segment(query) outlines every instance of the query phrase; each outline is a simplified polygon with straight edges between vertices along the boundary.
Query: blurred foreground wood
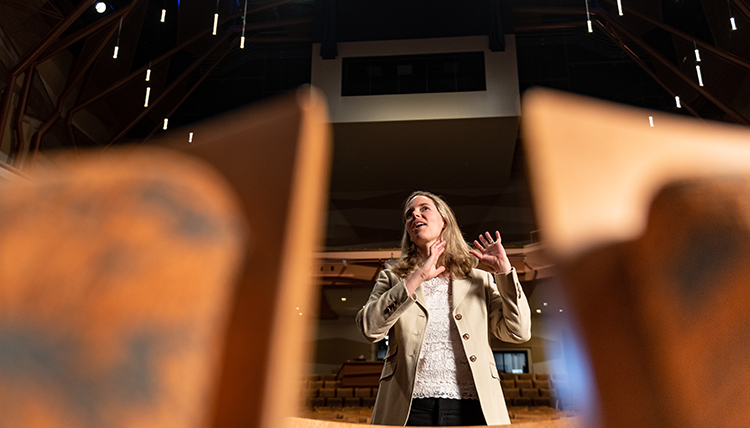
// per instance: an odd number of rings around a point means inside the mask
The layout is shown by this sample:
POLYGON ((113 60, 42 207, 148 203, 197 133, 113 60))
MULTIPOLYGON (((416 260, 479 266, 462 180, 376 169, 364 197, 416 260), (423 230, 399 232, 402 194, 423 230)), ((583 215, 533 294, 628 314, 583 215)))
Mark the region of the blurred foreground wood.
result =
POLYGON ((560 270, 562 282, 591 358, 601 407, 601 425, 607 427, 750 427, 750 313, 750 157, 750 129, 655 113, 541 89, 529 93, 524 100, 524 132, 533 196, 544 240, 560 270), (649 127, 649 116, 653 116, 654 127, 649 127))
POLYGON ((330 166, 330 142, 325 101, 317 91, 307 88, 285 98, 191 127, 195 143, 188 145, 185 130, 169 134, 160 143, 182 151, 136 147, 55 158, 50 170, 35 169, 27 180, 0 187, 0 427, 160 427, 257 427, 278 428, 286 416, 296 414, 302 392, 298 391, 318 297, 311 275, 313 253, 321 241, 330 166))

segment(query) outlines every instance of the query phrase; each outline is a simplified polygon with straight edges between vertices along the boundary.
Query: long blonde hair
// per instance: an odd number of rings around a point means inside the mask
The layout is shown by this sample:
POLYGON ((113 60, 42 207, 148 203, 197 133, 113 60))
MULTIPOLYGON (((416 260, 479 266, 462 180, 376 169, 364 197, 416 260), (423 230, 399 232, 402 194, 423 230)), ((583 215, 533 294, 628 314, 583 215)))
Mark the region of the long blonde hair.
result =
MULTIPOLYGON (((474 267, 478 264, 478 260, 469 253, 470 248, 463 237, 452 209, 448 205, 441 197, 427 191, 415 191, 404 201, 404 225, 406 220, 406 207, 416 196, 423 196, 431 199, 445 223, 445 227, 442 233, 442 239, 446 241, 446 248, 438 261, 438 265, 446 266, 446 271, 450 272, 451 278, 466 278, 474 267)), ((412 241, 405 226, 401 242, 401 258, 388 263, 386 267, 401 277, 404 277, 414 270, 421 261, 418 248, 412 241)))

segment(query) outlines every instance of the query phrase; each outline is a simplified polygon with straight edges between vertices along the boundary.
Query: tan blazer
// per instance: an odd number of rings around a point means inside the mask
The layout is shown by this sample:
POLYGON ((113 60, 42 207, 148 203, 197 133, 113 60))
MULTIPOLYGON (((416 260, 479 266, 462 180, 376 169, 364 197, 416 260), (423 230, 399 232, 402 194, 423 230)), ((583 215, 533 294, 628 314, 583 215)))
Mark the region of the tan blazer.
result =
MULTIPOLYGON (((468 278, 452 281, 453 305, 452 316, 462 340, 463 345, 472 373, 486 422, 490 425, 510 424, 492 351, 489 345, 489 332, 501 340, 513 343, 523 343, 531 338, 531 317, 528 303, 519 282, 515 269, 506 274, 492 274, 475 268, 468 278)), ((366 304, 357 314, 356 323, 365 337, 370 341, 375 342, 389 336, 389 346, 380 380, 380 384, 372 417, 372 424, 405 426, 410 410, 417 363, 427 322, 428 313, 421 284, 415 291, 416 301, 409 297, 403 280, 387 269, 381 272, 366 304)))

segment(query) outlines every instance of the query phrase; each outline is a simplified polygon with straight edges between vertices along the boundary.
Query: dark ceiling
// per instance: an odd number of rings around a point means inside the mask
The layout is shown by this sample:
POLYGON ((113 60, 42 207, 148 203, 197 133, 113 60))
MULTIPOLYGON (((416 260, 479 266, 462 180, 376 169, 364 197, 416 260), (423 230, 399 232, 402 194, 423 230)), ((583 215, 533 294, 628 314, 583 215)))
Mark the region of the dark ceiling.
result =
MULTIPOLYGON (((162 129, 163 119, 168 116, 170 132, 217 114, 287 92, 310 81, 314 41, 335 49, 335 42, 486 35, 500 31, 516 37, 520 93, 532 86, 545 86, 635 106, 745 125, 750 121, 750 48, 750 3, 745 0, 622 0, 625 15, 619 16, 615 0, 588 0, 593 33, 587 32, 587 4, 585 0, 472 0, 460 1, 270 0, 109 0, 106 13, 95 13, 92 0, 3 0, 0 4, 0 38, 4 41, 0 79, 7 118, 0 127, 11 131, 2 144, 12 163, 18 163, 28 146, 44 151, 148 141, 162 129), (25 70, 44 68, 46 58, 54 59, 63 83, 57 91, 49 90, 34 72, 27 84, 25 70), (37 120, 42 126, 34 135, 24 136, 17 132, 16 117, 37 120), (693 48, 701 49, 704 86, 698 86, 693 48), (151 68, 150 105, 144 109, 145 72, 151 68), (17 102, 6 90, 15 77, 14 94, 22 99, 17 102), (214 12, 219 14, 216 36, 211 34, 214 12), (116 44, 120 48, 117 61, 111 57, 116 44), (243 30, 246 37, 244 50, 239 48, 243 30), (734 17, 738 30, 731 30, 730 15, 734 17), (680 95, 682 108, 676 107, 675 96, 680 95), (163 8, 166 12, 165 23, 159 20, 163 8)), ((387 215, 397 216, 398 207, 412 188, 394 189, 390 177, 361 189, 345 188, 347 165, 334 158, 334 182, 345 183, 332 189, 331 210, 341 216, 341 223, 329 223, 328 249, 393 247, 398 243, 400 226, 398 216, 381 224, 367 219, 379 206, 393 208, 387 215)), ((522 145, 516 144, 507 180, 487 188, 447 190, 444 194, 464 220, 464 232, 472 237, 490 224, 503 230, 508 243, 522 245, 533 241, 536 228, 527 188, 522 145)), ((444 187, 430 182, 418 184, 422 188, 444 187)), ((345 126, 337 130, 345 136, 345 126)))

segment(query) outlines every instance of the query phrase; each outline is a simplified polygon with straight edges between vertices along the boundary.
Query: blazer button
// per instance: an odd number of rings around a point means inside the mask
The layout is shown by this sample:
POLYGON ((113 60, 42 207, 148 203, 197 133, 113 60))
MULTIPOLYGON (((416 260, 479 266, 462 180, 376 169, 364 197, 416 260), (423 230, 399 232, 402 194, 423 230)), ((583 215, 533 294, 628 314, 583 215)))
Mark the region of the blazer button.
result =
POLYGON ((462 315, 460 314, 456 314, 455 317, 456 320, 460 320, 462 319, 462 315))
POLYGON ((467 333, 464 333, 462 337, 466 340, 468 340, 470 337, 471 336, 467 333))
POLYGON ((471 355, 469 358, 471 362, 475 362, 477 359, 478 358, 474 355, 471 355))

